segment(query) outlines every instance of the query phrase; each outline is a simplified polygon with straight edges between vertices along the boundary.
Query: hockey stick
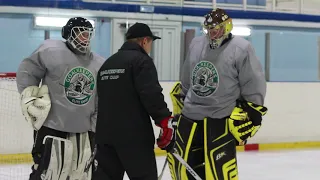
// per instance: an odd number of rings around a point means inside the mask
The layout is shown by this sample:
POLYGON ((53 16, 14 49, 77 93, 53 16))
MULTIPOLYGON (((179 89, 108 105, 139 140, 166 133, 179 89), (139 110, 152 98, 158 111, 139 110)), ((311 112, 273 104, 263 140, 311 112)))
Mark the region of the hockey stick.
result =
POLYGON ((177 155, 177 151, 174 147, 174 151, 175 152, 171 153, 181 164, 185 166, 188 172, 197 180, 202 180, 201 178, 190 166, 178 153, 177 155))
MULTIPOLYGON (((202 180, 200 176, 191 168, 189 164, 185 161, 184 160, 180 155, 176 153, 177 151, 174 147, 174 151, 176 152, 171 152, 172 155, 183 165, 184 165, 191 175, 197 180, 202 180)), ((158 178, 158 180, 161 180, 163 176, 165 169, 166 166, 168 162, 168 157, 166 157, 166 159, 162 169, 161 173, 158 178)))
POLYGON ((94 150, 91 155, 88 161, 87 161, 84 169, 84 173, 81 180, 87 180, 87 176, 91 166, 93 164, 94 160, 97 150, 97 146, 95 144, 94 150))
POLYGON ((85 173, 88 173, 89 170, 91 165, 93 164, 94 160, 97 150, 97 145, 96 147, 95 145, 94 150, 91 156, 87 162, 87 163, 84 170, 85 173))
POLYGON ((158 178, 158 180, 161 180, 163 176, 166 166, 168 162, 168 157, 166 157, 165 162, 163 166, 162 170, 158 178))
MULTIPOLYGON (((174 144, 172 150, 168 153, 171 153, 181 164, 185 166, 189 173, 197 180, 203 180, 200 177, 190 166, 178 153, 177 149, 175 148, 176 144, 175 142, 176 140, 176 136, 177 122, 174 122, 174 134, 172 139, 174 140, 174 144)), ((164 173, 164 171, 168 161, 168 157, 166 157, 166 159, 162 169, 162 171, 159 177, 158 176, 158 180, 162 180, 161 179, 164 173)))

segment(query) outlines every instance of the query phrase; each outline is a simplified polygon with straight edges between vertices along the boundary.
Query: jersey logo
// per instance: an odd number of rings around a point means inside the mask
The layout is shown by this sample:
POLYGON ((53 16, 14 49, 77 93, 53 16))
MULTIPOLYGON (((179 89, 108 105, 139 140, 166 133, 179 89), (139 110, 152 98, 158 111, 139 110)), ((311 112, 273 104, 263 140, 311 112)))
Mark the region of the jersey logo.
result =
POLYGON ((212 63, 208 61, 200 61, 200 62, 196 64, 192 72, 192 89, 195 94, 201 97, 206 97, 211 95, 216 92, 217 88, 218 90, 219 78, 218 71, 212 63))
POLYGON ((79 105, 84 105, 88 103, 90 99, 93 94, 93 92, 95 85, 95 78, 90 70, 87 69, 82 67, 75 67, 69 71, 66 76, 64 81, 65 93, 66 97, 72 104, 79 105))

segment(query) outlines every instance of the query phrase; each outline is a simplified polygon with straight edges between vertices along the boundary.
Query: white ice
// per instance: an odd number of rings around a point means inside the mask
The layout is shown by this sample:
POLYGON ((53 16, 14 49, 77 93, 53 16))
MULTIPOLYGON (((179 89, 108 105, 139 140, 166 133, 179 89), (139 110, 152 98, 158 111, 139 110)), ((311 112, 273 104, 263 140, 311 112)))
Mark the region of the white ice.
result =
MULTIPOLYGON (((242 152, 238 153, 238 157, 239 177, 240 180, 320 180, 320 150, 303 150, 298 151, 280 151, 258 152, 242 152)), ((0 180, 27 180, 30 172, 30 165, 0 165, 0 180)), ((160 175, 163 165, 165 161, 165 157, 157 157, 158 171, 160 175)), ((165 180, 171 180, 168 167, 166 167, 165 173, 162 179, 165 180)), ((123 180, 130 180, 126 175, 123 180)))

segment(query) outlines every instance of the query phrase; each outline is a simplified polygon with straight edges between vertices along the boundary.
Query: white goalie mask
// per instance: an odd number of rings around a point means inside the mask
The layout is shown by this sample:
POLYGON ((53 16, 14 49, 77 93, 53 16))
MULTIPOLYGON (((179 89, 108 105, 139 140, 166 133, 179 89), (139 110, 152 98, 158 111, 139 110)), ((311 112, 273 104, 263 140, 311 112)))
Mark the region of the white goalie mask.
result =
POLYGON ((67 42, 74 52, 77 53, 85 54, 90 52, 91 48, 90 47, 91 41, 94 36, 94 29, 92 25, 87 19, 80 17, 74 17, 76 18, 71 18, 67 23, 62 29, 62 37, 67 40, 67 42))
POLYGON ((67 40, 73 48, 81 53, 85 53, 90 52, 90 42, 94 35, 94 30, 93 28, 83 27, 73 27, 71 30, 71 34, 67 40))

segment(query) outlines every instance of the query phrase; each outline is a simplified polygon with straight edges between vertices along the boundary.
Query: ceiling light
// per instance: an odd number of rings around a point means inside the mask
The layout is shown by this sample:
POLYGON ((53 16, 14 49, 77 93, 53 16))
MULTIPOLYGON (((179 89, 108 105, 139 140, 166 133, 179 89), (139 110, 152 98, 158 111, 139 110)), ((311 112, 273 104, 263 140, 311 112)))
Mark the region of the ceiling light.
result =
MULTIPOLYGON (((64 26, 68 22, 69 18, 55 17, 36 16, 34 20, 36 28, 37 27, 43 27, 60 28, 64 26)), ((90 20, 89 18, 89 22, 93 25, 94 28, 94 20, 90 20)))

